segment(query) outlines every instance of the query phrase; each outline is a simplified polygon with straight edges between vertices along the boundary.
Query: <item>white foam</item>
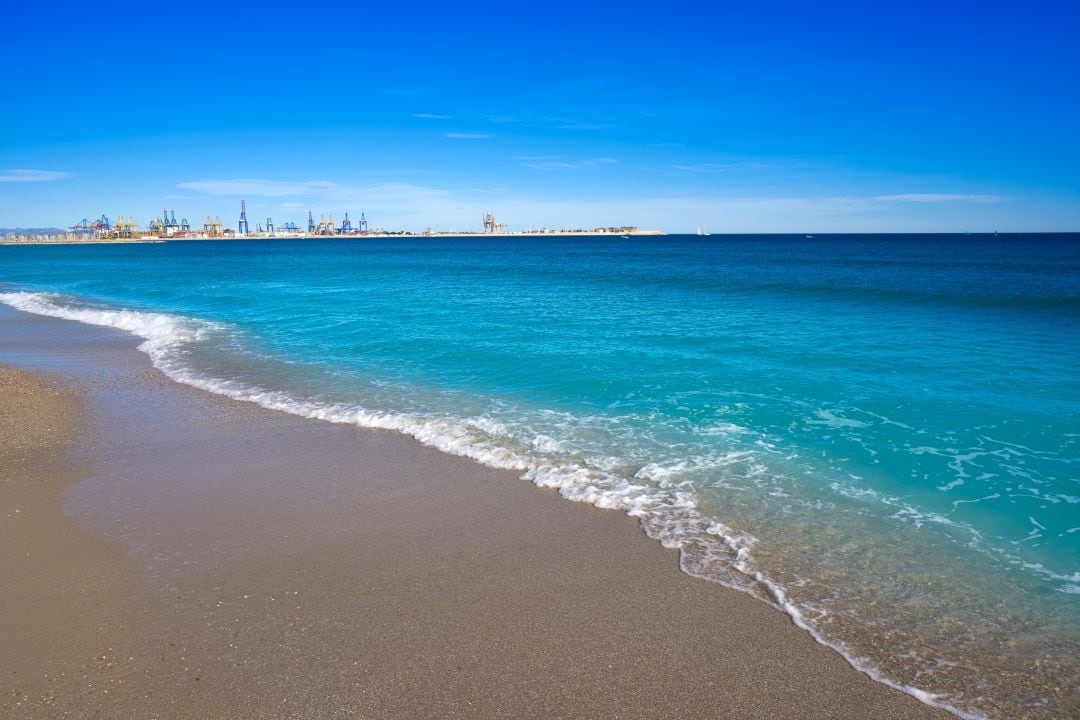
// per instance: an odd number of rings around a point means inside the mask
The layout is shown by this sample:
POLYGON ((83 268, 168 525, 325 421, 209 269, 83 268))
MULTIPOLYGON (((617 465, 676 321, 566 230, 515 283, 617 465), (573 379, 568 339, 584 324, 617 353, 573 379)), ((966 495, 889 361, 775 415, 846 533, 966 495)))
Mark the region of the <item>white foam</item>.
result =
MULTIPOLYGON (((470 458, 487 466, 515 471, 538 486, 557 489, 564 498, 621 511, 638 518, 645 533, 665 547, 680 550, 680 565, 686 573, 755 595, 778 608, 820 643, 836 651, 855 668, 879 682, 967 720, 986 720, 984 714, 955 707, 941 696, 887 679, 868 659, 853 655, 845 645, 822 637, 797 605, 788 600, 785 588, 755 567, 751 552, 757 538, 731 528, 697 510, 696 495, 670 479, 690 466, 708 464, 716 467, 745 459, 746 453, 736 453, 667 466, 645 465, 634 479, 653 480, 665 488, 636 483, 602 469, 536 457, 494 443, 491 436, 507 435, 507 427, 483 418, 464 420, 366 409, 360 407, 313 402, 241 382, 204 375, 185 364, 183 349, 229 330, 220 324, 169 314, 78 306, 55 294, 0 291, 0 302, 31 313, 124 330, 144 340, 137 348, 148 355, 155 366, 173 380, 220 395, 307 418, 398 431, 446 453, 470 458)), ((862 427, 866 424, 821 411, 812 423, 848 428, 862 427)), ((553 438, 537 436, 532 444, 534 449, 557 449, 553 438)), ((851 498, 874 493, 834 484, 833 489, 851 498)), ((735 425, 723 428, 723 432, 738 432, 735 425)))

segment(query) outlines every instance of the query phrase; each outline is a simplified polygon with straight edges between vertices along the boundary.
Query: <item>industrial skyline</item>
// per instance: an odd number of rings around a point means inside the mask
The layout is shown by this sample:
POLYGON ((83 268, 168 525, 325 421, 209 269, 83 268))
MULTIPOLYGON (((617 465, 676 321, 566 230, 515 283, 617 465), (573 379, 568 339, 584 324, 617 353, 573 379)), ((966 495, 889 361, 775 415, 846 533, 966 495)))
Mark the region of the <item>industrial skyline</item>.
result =
MULTIPOLYGON (((363 210, 354 226, 347 210, 338 226, 332 214, 320 213, 316 222, 313 210, 308 209, 306 229, 290 221, 275 223, 272 217, 267 217, 265 224, 257 222, 253 232, 247 219, 247 201, 241 198, 239 216, 234 230, 219 215, 207 216, 201 228, 191 223, 182 215, 178 221, 174 208, 165 208, 144 227, 132 216, 118 216, 114 224, 106 213, 92 221, 85 218, 65 228, 39 228, 35 231, 13 233, 15 241, 34 241, 50 235, 54 241, 143 240, 168 240, 236 238, 333 237, 396 235, 496 235, 521 233, 507 230, 508 224, 499 221, 492 210, 484 211, 480 219, 481 229, 427 228, 418 233, 405 230, 397 232, 381 227, 370 229, 363 210)), ((663 234, 653 230, 642 230, 635 226, 610 226, 588 228, 529 228, 524 234, 663 234)))
POLYGON ((1075 80, 1080 9, 1074 4, 928 3, 868 7, 863 3, 772 3, 767 9, 688 1, 669 13, 624 5, 551 3, 543 11, 479 4, 324 8, 347 33, 340 43, 301 33, 279 48, 265 44, 297 21, 291 8, 212 5, 197 1, 171 10, 170 26, 234 28, 225 54, 218 33, 184 34, 182 43, 150 42, 88 52, 83 28, 103 21, 131 37, 156 37, 156 20, 111 4, 72 8, 60 24, 43 5, 12 7, 11 26, 50 28, 48 52, 31 33, 14 33, 0 49, 7 66, 20 68, 6 82, 9 111, 0 114, 0 226, 65 226, 109 209, 146 219, 168 206, 195 223, 207 214, 232 220, 242 198, 252 218, 278 217, 302 225, 309 206, 336 216, 363 206, 386 229, 419 231, 427 227, 473 227, 483 212, 496 206, 512 228, 593 226, 613 221, 683 233, 703 225, 719 232, 962 231, 1074 230, 1080 227, 1080 88, 1075 80))

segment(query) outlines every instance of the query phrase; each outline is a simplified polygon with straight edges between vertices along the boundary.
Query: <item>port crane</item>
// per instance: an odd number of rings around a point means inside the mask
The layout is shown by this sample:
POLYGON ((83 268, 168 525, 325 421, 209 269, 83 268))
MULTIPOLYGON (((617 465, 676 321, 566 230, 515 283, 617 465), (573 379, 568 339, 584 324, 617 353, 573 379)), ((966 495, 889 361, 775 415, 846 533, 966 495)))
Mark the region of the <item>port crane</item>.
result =
POLYGON ((138 231, 137 224, 133 217, 118 216, 115 228, 117 237, 124 238, 131 238, 135 237, 138 231))
POLYGON ((88 220, 84 217, 81 221, 68 228, 75 233, 81 235, 86 235, 92 233, 92 230, 88 220))
POLYGON ((485 233, 496 234, 502 231, 506 226, 505 224, 497 222, 493 212, 492 211, 488 211, 482 215, 483 227, 485 233))
POLYGON ((207 237, 221 237, 223 234, 223 224, 219 215, 212 218, 207 216, 204 226, 204 231, 207 237))

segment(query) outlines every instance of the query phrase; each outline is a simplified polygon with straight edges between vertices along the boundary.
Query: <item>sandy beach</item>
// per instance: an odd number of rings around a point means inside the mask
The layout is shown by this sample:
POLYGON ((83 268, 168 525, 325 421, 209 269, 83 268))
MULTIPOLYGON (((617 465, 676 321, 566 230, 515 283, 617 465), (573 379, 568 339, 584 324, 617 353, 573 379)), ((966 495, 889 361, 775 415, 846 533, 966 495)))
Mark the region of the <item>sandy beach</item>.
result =
POLYGON ((646 538, 632 518, 561 499, 510 474, 440 453, 401 435, 302 419, 177 385, 155 370, 127 334, 0 309, 0 469, 3 525, 0 529, 0 664, 3 717, 185 718, 506 718, 939 718, 952 717, 868 678, 792 624, 787 616, 748 596, 680 573, 675 553, 646 538))

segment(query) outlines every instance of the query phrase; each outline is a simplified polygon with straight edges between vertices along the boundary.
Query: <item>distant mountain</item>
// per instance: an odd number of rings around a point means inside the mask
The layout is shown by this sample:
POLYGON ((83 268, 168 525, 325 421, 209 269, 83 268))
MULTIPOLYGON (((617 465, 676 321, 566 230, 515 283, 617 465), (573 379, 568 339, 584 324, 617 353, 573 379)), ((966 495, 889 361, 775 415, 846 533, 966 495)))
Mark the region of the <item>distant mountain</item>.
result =
POLYGON ((65 232, 63 229, 52 227, 46 228, 0 228, 0 236, 19 235, 55 235, 65 232))

